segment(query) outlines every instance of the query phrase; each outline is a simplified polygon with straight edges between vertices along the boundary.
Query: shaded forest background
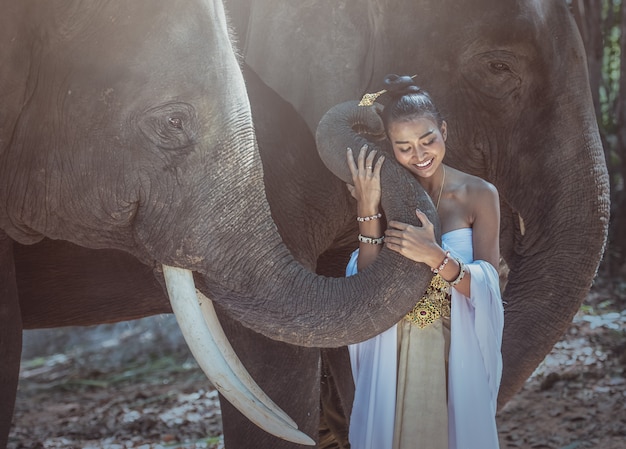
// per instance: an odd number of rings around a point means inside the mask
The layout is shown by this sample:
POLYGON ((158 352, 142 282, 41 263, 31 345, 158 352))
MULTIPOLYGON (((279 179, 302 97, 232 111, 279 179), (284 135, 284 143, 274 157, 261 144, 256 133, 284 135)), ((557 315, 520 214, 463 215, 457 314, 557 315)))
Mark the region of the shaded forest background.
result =
POLYGON ((601 266, 600 275, 612 283, 623 282, 626 278, 626 190, 624 185, 626 177, 626 0, 567 0, 577 23, 586 49, 590 85, 610 179, 611 201, 611 219, 607 249, 601 266))

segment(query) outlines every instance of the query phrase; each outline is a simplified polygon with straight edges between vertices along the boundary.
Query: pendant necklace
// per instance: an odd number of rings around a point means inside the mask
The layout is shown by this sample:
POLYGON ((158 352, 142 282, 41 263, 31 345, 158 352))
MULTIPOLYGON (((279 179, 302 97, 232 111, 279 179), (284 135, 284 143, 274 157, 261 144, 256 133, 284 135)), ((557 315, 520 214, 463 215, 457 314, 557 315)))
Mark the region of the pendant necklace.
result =
POLYGON ((443 177, 440 189, 437 200, 436 205, 436 211, 438 211, 438 208, 442 193, 445 182, 446 172, 445 167, 446 166, 442 164, 443 170, 443 177))

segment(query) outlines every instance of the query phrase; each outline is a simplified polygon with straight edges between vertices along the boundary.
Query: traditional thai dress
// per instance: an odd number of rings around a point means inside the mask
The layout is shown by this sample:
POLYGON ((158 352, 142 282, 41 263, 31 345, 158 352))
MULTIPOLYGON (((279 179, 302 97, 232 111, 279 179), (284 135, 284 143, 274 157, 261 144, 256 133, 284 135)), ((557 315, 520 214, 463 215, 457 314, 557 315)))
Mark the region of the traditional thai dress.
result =
MULTIPOLYGON (((499 447, 495 418, 498 392, 502 371, 501 345, 503 325, 503 311, 497 270, 486 261, 473 261, 472 228, 461 228, 442 235, 442 247, 463 262, 471 274, 471 293, 469 298, 454 289, 449 289, 450 307, 442 302, 441 278, 437 276, 414 310, 398 324, 371 339, 349 347, 351 362, 356 389, 349 434, 352 449, 495 449, 499 447)), ((348 276, 356 273, 358 249, 352 256, 346 270, 348 276)))

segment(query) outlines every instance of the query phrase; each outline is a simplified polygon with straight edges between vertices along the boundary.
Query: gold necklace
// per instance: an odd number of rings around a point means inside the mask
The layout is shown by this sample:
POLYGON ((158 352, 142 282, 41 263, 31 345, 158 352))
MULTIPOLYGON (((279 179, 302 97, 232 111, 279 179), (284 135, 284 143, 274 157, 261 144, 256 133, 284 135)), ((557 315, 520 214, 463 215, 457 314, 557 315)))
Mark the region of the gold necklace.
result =
POLYGON ((438 211, 438 208, 442 193, 445 182, 446 172, 445 167, 446 166, 442 164, 443 170, 443 177, 440 189, 437 200, 436 205, 436 211, 438 211))

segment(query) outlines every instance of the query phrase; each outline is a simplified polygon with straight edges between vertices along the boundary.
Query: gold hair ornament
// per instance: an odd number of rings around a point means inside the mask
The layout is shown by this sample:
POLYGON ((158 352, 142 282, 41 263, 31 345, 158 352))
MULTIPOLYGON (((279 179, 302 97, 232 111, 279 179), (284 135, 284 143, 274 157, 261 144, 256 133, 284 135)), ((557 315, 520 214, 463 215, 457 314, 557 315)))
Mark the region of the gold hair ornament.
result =
MULTIPOLYGON (((364 107, 367 106, 372 106, 377 98, 388 90, 384 89, 383 90, 373 93, 368 93, 364 94, 362 98, 358 104, 358 106, 364 107)), ((418 75, 414 75, 410 77, 413 79, 418 75)))

